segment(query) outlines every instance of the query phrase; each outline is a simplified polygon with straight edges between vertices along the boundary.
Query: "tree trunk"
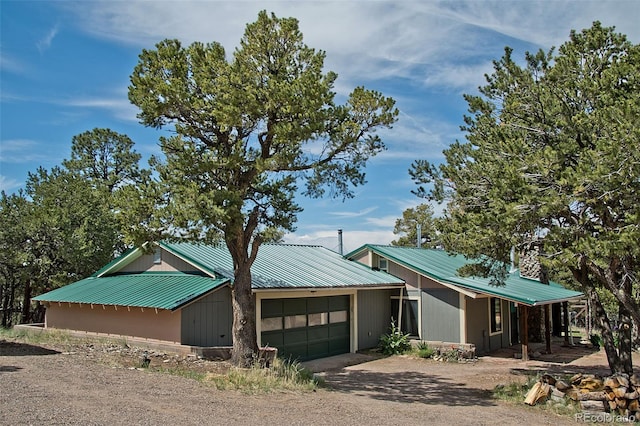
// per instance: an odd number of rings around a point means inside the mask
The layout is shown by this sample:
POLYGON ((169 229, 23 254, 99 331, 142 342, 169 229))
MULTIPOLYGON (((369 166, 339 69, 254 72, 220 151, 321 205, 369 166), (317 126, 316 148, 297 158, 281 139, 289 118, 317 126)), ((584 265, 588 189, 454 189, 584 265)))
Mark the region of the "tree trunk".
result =
POLYGON ((627 309, 621 304, 619 306, 619 318, 618 341, 618 348, 620 360, 622 367, 622 372, 629 374, 633 374, 632 355, 632 339, 631 332, 633 323, 630 315, 627 309))
POLYGON ((594 310, 594 315, 598 329, 600 330, 603 343, 610 369, 613 374, 624 372, 624 366, 619 356, 615 346, 613 332, 604 308, 597 293, 593 287, 588 290, 588 295, 592 303, 594 310))
POLYGON ((251 289, 251 275, 249 266, 245 266, 244 268, 240 267, 235 272, 234 282, 232 290, 233 306, 233 324, 232 333, 233 339, 232 362, 236 365, 243 367, 249 367, 253 363, 255 355, 258 351, 255 315, 256 311, 255 306, 255 301, 251 289))
POLYGON ((25 286, 24 293, 22 310, 21 323, 25 324, 29 323, 30 318, 31 302, 31 280, 27 279, 25 282, 25 286))
POLYGON ((233 323, 232 328, 233 346, 231 359, 234 364, 241 367, 250 367, 255 361, 258 351, 256 324, 256 313, 255 300, 252 293, 252 285, 251 267, 256 257, 260 241, 253 240, 253 245, 251 237, 254 227, 247 225, 247 229, 237 228, 225 233, 225 241, 234 262, 234 282, 232 288, 233 323))

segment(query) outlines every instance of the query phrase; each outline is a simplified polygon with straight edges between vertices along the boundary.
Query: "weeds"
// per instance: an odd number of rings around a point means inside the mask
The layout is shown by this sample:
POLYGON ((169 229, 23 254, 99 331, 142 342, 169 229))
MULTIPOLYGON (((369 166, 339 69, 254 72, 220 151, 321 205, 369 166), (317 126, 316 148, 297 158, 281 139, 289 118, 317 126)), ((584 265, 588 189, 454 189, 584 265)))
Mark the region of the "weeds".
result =
POLYGON ((277 390, 296 390, 309 391, 314 390, 323 383, 320 379, 314 376, 312 372, 305 368, 298 361, 284 360, 277 357, 271 368, 264 368, 257 364, 247 369, 233 367, 225 374, 216 374, 210 373, 206 375, 205 381, 213 383, 219 389, 228 389, 239 390, 245 393, 268 393, 277 390))
POLYGON ((296 361, 276 358, 270 368, 266 368, 257 360, 252 368, 244 369, 233 367, 224 362, 212 364, 217 370, 216 374, 206 370, 211 368, 200 363, 196 365, 186 362, 175 365, 163 364, 158 365, 153 356, 143 349, 129 347, 125 339, 82 338, 63 331, 49 330, 45 332, 26 330, 6 329, 0 328, 0 340, 7 340, 32 345, 53 347, 70 353, 86 351, 96 355, 95 361, 113 367, 132 368, 183 377, 205 383, 210 383, 221 389, 233 389, 248 393, 267 393, 284 390, 301 391, 314 390, 323 384, 323 381, 296 361))
POLYGON ((422 358, 429 359, 427 358, 432 358, 436 353, 436 349, 430 346, 427 342, 421 341, 417 344, 417 355, 422 358))
POLYGON ((384 355, 392 355, 403 354, 411 350, 411 344, 409 338, 409 334, 405 334, 396 326, 394 321, 392 319, 389 333, 381 336, 380 341, 380 347, 384 355))
MULTIPOLYGON (((501 384, 495 387, 493 391, 493 398, 499 400, 515 404, 522 404, 528 391, 540 380, 540 375, 529 375, 524 383, 513 382, 505 385, 501 384)), ((550 398, 544 403, 535 405, 532 409, 538 409, 552 412, 558 415, 567 416, 573 415, 581 411, 579 403, 568 398, 550 398)))

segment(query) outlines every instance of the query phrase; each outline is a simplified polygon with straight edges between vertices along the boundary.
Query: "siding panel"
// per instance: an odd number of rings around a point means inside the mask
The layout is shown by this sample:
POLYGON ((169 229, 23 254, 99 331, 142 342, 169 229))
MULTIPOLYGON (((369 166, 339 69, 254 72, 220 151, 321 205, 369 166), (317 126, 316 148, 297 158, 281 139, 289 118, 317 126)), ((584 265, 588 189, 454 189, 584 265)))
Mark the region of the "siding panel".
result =
POLYGON ((452 290, 445 288, 438 289, 430 288, 422 290, 422 340, 430 340, 452 342, 460 342, 460 328, 459 297, 458 293, 452 290))
POLYGON ((377 347, 381 335, 389 331, 391 316, 391 290, 362 290, 357 292, 358 302, 358 350, 372 348, 377 347))
POLYGON ((230 289, 225 287, 186 307, 182 311, 182 344, 207 347, 212 346, 228 346, 232 345, 232 338, 231 333, 232 325, 231 302, 230 289))
POLYGON ((489 342, 488 338, 489 334, 489 316, 488 299, 486 298, 475 299, 467 298, 466 303, 467 339, 468 343, 472 343, 476 345, 476 350, 478 354, 484 354, 489 352, 489 342))

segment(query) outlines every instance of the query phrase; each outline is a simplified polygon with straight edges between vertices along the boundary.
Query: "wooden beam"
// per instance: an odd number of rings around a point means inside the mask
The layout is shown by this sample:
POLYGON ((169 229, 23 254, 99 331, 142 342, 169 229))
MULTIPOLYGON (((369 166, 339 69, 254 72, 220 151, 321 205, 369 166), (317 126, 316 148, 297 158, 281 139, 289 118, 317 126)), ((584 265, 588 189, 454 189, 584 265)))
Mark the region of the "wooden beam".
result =
POLYGON ((564 341, 565 345, 569 345, 569 320, 568 302, 564 301, 562 305, 564 321, 563 322, 563 327, 564 341))
POLYGON ((528 361, 528 306, 524 305, 521 305, 521 310, 523 322, 522 336, 521 339, 522 345, 521 343, 522 349, 522 361, 528 361))
POLYGON ((552 353, 551 346, 551 328, 550 330, 551 324, 550 316, 551 314, 550 309, 550 305, 548 304, 544 306, 544 311, 545 333, 546 351, 549 355, 550 354, 552 353))

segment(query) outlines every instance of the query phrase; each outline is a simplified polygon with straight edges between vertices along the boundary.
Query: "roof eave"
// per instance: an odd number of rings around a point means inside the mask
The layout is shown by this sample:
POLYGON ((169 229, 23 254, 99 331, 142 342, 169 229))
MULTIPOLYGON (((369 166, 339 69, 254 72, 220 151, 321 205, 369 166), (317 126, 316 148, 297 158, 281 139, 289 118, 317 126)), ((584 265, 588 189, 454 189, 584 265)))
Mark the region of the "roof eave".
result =
POLYGON ((285 287, 287 286, 270 288, 252 288, 252 292, 257 293, 267 292, 290 291, 333 292, 343 290, 365 290, 374 289, 378 290, 403 288, 406 285, 403 283, 387 283, 383 284, 357 285, 335 287, 315 287, 311 286, 299 287, 285 287))

